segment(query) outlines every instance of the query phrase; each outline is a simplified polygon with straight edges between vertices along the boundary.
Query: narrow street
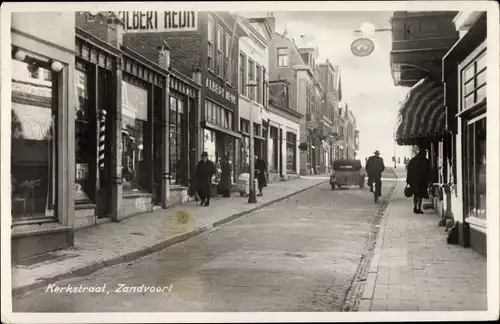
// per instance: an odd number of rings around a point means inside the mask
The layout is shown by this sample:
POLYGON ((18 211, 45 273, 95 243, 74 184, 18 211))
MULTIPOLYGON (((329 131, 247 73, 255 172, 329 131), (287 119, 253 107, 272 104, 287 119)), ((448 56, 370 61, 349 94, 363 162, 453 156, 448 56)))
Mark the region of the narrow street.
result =
MULTIPOLYGON (((373 203, 373 198, 368 189, 348 188, 333 191, 326 183, 278 203, 161 251, 131 262, 107 268, 86 277, 72 279, 56 283, 52 288, 70 285, 74 287, 97 287, 106 284, 106 293, 56 293, 44 287, 13 298, 13 312, 102 312, 113 311, 130 312, 179 311, 339 311, 356 272, 367 243, 373 220, 382 205, 373 203), (125 292, 127 287, 143 286, 166 287, 163 292, 125 292), (123 293, 114 292, 123 284, 123 293)), ((395 179, 384 181, 383 190, 384 200, 395 179)))

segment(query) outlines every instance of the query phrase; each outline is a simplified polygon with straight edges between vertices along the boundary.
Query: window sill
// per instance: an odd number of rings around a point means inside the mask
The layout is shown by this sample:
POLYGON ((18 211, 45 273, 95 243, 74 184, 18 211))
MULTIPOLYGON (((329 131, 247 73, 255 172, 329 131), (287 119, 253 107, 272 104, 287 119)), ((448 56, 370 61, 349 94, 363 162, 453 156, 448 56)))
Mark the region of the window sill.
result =
POLYGON ((73 230, 69 227, 61 224, 55 221, 51 221, 53 222, 49 222, 41 224, 13 224, 12 233, 11 237, 14 238, 24 237, 26 236, 43 235, 53 233, 67 232, 73 230))
POLYGON ((150 197, 154 196, 150 193, 146 192, 123 192, 123 198, 125 199, 129 199, 145 197, 150 197))
POLYGON ((469 224, 471 228, 486 234, 487 232, 487 222, 486 220, 474 217, 467 217, 465 220, 465 222, 469 224))

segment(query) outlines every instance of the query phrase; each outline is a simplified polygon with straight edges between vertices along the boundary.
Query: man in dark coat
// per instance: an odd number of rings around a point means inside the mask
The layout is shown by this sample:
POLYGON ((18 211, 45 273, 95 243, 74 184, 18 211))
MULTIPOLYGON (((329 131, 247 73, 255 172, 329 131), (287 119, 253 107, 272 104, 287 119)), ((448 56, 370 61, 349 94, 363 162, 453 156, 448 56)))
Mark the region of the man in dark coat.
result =
POLYGON ((420 149, 417 155, 409 161, 407 168, 407 177, 406 182, 410 187, 413 194, 414 206, 413 213, 419 214, 423 214, 422 207, 422 198, 428 198, 428 183, 431 169, 429 160, 426 157, 426 149, 420 149))
POLYGON ((216 172, 216 167, 214 163, 208 159, 208 153, 204 151, 201 155, 201 159, 197 164, 195 173, 194 177, 196 182, 199 197, 200 197, 202 206, 210 206, 210 196, 212 181, 212 177, 216 172))
POLYGON ((266 164, 264 160, 260 157, 256 156, 255 169, 259 192, 258 196, 263 196, 262 189, 267 186, 266 175, 266 164))
POLYGON ((381 197, 381 189, 382 183, 381 181, 382 173, 385 169, 384 161, 380 156, 380 151, 376 150, 373 156, 369 157, 366 163, 366 169, 368 176, 368 185, 370 188, 370 192, 373 192, 373 187, 372 185, 375 181, 375 190, 379 197, 381 197))
POLYGON ((220 181, 218 185, 218 189, 219 193, 223 195, 223 197, 230 197, 230 192, 232 184, 231 174, 232 168, 228 158, 224 155, 221 160, 221 176, 220 181))

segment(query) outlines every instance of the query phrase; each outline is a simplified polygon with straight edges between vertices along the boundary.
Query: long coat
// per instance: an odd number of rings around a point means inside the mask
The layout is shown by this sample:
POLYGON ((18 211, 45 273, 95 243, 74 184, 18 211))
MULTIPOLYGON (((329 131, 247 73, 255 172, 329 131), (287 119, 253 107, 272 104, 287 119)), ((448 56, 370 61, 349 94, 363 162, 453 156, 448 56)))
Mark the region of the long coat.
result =
POLYGON ((409 161, 407 169, 407 177, 406 181, 409 185, 413 192, 415 197, 420 198, 428 198, 428 193, 427 189, 429 181, 431 167, 428 159, 422 156, 416 156, 409 161))
POLYGON ((378 179, 381 177, 382 173, 385 169, 385 166, 382 158, 378 156, 371 156, 367 161, 365 166, 367 173, 369 177, 374 179, 378 179))
POLYGON ((202 160, 197 163, 195 174, 194 176, 197 189, 207 195, 209 195, 212 181, 212 177, 216 172, 216 166, 212 161, 208 160, 205 162, 202 160))
POLYGON ((224 162, 221 167, 222 171, 221 174, 221 178, 218 187, 219 192, 223 192, 227 191, 231 189, 232 182, 231 177, 231 170, 232 172, 231 164, 228 162, 224 162))
POLYGON ((256 175, 259 188, 262 188, 267 186, 267 183, 265 174, 266 168, 265 160, 258 158, 255 164, 255 168, 257 175, 256 175))

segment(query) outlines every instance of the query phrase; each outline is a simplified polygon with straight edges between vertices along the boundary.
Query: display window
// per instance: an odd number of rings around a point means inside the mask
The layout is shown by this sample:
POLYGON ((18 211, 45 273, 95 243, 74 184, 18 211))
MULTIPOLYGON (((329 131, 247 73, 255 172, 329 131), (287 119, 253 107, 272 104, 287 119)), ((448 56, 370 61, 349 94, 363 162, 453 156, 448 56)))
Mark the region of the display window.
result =
POLYGON ((19 61, 13 59, 11 64, 12 80, 11 125, 11 198, 13 223, 22 221, 49 218, 53 218, 56 199, 56 161, 57 149, 56 144, 57 134, 56 127, 57 105, 57 79, 55 73, 42 63, 35 61, 19 61))

